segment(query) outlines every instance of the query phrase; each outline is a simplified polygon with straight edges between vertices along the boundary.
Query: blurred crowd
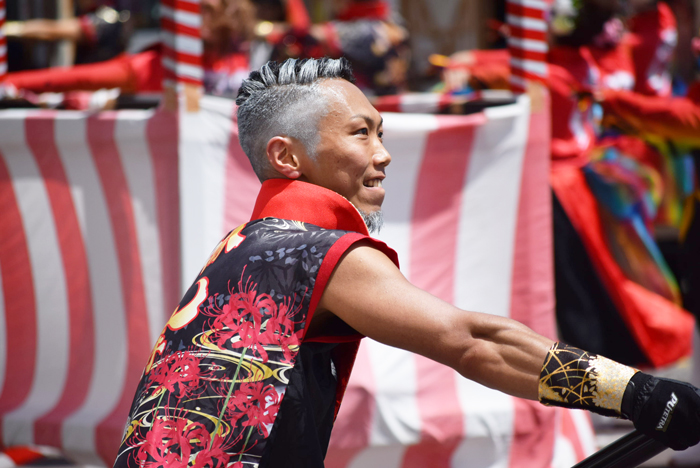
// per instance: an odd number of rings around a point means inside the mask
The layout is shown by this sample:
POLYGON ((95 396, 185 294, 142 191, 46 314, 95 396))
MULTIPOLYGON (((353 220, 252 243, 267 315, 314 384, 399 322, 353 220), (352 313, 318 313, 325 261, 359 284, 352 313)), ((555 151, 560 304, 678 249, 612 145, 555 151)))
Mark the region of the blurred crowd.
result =
MULTIPOLYGON (((700 43, 693 0, 554 0, 548 19, 548 78, 537 86, 547 87, 551 112, 551 175, 558 329, 563 340, 630 365, 652 367, 669 364, 670 358, 656 354, 657 347, 638 333, 646 327, 668 330, 668 337, 688 311, 700 318, 700 215, 700 171, 700 43)), ((460 47, 454 33, 469 26, 467 18, 478 0, 457 0, 450 32, 430 22, 429 0, 327 0, 201 0, 204 90, 208 94, 234 98, 243 78, 268 60, 330 56, 350 59, 360 88, 381 107, 381 98, 410 92, 439 93, 464 100, 485 98, 476 91, 508 90, 510 75, 505 0, 494 2, 493 17, 478 27, 486 29, 481 49, 460 47), (411 38, 421 23, 441 47, 432 54, 416 53, 425 43, 411 38)), ((163 86, 162 48, 157 34, 143 34, 158 26, 158 1, 125 3, 114 0, 79 0, 68 18, 13 20, 10 10, 4 32, 12 49, 60 41, 71 46, 70 66, 51 69, 10 53, 10 72, 0 84, 0 105, 49 106, 66 109, 109 108, 119 99, 156 103, 163 86)), ((449 106, 441 112, 467 112, 470 106, 449 106)))
MULTIPOLYGON (((395 94, 406 89, 406 73, 409 60, 408 32, 395 18, 387 2, 373 0, 336 0, 326 8, 327 21, 312 22, 307 7, 302 0, 201 0, 201 36, 203 44, 204 91, 209 94, 234 98, 240 84, 252 69, 258 68, 268 60, 325 56, 345 56, 352 60, 359 87, 371 94, 395 94)), ((64 19, 35 19, 7 22, 4 31, 10 42, 67 41, 74 45, 74 59, 70 67, 29 70, 19 70, 11 60, 9 74, 1 84, 0 95, 5 98, 40 103, 48 102, 39 95, 50 93, 61 93, 60 101, 52 105, 64 108, 82 108, 90 103, 76 99, 76 93, 118 89, 120 95, 140 96, 162 92, 163 70, 161 58, 163 52, 156 34, 149 42, 141 35, 135 46, 128 47, 130 36, 134 35, 134 15, 109 0, 80 0, 76 5, 76 16, 64 19)))

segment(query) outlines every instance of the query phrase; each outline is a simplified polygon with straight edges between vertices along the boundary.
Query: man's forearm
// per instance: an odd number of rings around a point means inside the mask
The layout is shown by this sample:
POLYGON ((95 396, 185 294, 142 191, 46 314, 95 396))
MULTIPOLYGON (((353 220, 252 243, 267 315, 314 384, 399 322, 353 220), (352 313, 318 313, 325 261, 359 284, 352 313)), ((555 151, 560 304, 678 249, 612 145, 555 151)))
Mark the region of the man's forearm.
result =
POLYGON ((554 341, 536 333, 521 323, 510 319, 486 314, 470 313, 469 326, 471 333, 471 340, 465 347, 465 351, 456 369, 467 378, 517 397, 538 401, 538 392, 540 375, 545 358, 554 341))

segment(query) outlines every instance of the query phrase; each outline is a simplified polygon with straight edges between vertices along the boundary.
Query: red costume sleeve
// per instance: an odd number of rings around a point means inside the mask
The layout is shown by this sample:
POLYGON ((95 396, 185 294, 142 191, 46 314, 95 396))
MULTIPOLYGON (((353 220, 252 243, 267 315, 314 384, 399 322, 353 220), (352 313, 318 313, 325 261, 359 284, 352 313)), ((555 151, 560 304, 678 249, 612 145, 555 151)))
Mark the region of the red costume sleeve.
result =
POLYGON ((106 88, 121 88, 123 92, 130 93, 161 90, 163 73, 159 53, 153 49, 139 54, 122 56, 108 61, 91 64, 79 65, 64 69, 56 68, 9 73, 4 81, 13 85, 17 88, 31 91, 36 93, 49 92, 64 92, 80 90, 91 91, 106 88))
POLYGON ((668 71, 677 40, 677 24, 676 19, 670 7, 665 2, 658 2, 655 8, 639 13, 630 19, 629 28, 632 38, 632 53, 636 79, 634 91, 648 95, 671 96, 671 77, 668 71))
POLYGON ((609 90, 604 92, 602 105, 608 119, 621 125, 630 125, 637 131, 644 133, 653 134, 679 141, 700 142, 700 105, 687 98, 671 98, 652 96, 648 96, 626 91, 615 91, 609 90))

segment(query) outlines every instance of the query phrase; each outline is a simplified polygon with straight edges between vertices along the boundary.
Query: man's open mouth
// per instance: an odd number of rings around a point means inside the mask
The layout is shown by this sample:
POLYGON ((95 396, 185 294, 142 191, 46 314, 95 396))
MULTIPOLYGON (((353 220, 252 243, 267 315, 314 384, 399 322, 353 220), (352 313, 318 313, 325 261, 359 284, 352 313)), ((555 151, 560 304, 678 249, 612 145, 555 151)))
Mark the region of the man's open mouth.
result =
POLYGON ((380 188, 382 187, 382 183, 381 179, 372 179, 364 182, 364 186, 369 187, 376 187, 380 188))

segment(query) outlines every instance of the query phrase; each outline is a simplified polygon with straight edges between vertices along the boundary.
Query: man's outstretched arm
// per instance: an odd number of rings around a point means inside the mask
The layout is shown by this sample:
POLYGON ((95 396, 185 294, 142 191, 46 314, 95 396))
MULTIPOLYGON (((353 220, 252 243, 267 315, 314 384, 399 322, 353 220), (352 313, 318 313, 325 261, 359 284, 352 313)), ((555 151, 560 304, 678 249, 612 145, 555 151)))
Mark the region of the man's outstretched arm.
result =
POLYGON ((696 388, 688 384, 667 379, 659 379, 608 359, 546 338, 513 320, 492 315, 461 310, 410 284, 391 261, 382 253, 368 245, 358 244, 349 250, 340 261, 328 283, 313 319, 323 320, 323 314, 334 314, 361 333, 380 342, 420 354, 451 367, 467 378, 514 396, 541 401, 546 404, 589 410, 608 416, 622 417, 633 421, 637 429, 677 450, 696 444, 700 439, 700 394, 696 388))
POLYGON ((452 367, 467 378, 516 396, 536 400, 538 396, 538 383, 543 361, 553 341, 537 334, 518 322, 498 316, 464 311, 412 285, 383 253, 371 247, 359 245, 351 249, 338 264, 321 299, 317 313, 324 309, 329 310, 362 334, 382 343, 411 351, 452 367))

